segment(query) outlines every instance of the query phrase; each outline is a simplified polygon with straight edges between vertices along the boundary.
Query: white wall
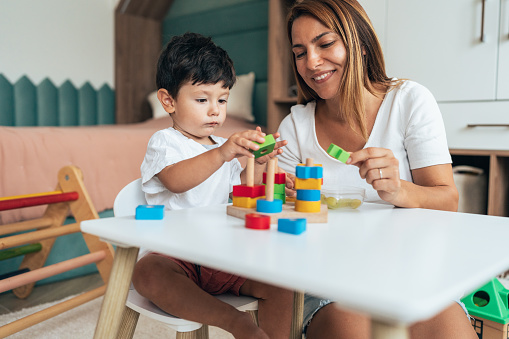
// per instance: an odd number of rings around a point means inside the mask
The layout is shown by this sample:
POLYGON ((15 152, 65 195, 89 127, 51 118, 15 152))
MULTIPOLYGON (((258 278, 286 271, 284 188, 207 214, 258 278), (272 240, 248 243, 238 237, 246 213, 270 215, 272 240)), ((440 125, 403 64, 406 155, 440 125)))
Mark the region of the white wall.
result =
POLYGON ((106 83, 113 88, 114 82, 114 11, 116 0, 0 0, 0 72, 12 83, 16 82, 21 76, 26 75, 37 85, 47 76, 57 86, 70 79, 75 86, 80 87, 88 81, 97 89, 106 83))

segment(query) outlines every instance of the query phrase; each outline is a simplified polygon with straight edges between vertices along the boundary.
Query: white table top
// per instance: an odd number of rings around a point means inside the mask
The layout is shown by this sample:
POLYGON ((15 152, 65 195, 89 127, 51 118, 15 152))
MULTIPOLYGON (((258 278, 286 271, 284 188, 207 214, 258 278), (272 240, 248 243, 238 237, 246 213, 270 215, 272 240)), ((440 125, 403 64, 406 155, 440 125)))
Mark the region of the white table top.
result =
POLYGON ((244 220, 226 215, 226 205, 175 211, 166 211, 164 220, 147 221, 135 220, 133 216, 85 221, 81 223, 82 231, 96 235, 112 243, 146 248, 187 260, 236 273, 254 279, 326 296, 353 310, 368 312, 377 320, 408 324, 431 317, 449 305, 453 299, 469 292, 509 268, 509 254, 507 250, 509 235, 509 218, 418 209, 401 209, 390 206, 366 203, 357 210, 329 210, 329 223, 308 224, 306 232, 298 236, 277 232, 277 225, 272 225, 271 231, 251 230, 244 228, 244 220))

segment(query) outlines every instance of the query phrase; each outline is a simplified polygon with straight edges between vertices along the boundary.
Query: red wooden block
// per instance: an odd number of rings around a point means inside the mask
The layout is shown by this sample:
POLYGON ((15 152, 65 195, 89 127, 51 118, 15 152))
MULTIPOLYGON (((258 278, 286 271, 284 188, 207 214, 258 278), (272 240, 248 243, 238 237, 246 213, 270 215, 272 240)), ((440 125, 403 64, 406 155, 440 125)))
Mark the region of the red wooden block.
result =
POLYGON ((245 215, 245 227, 250 229, 265 230, 270 229, 270 216, 254 213, 250 213, 245 215))
MULTIPOLYGON (((274 184, 285 184, 286 182, 286 173, 275 173, 275 179, 274 184)), ((263 183, 266 184, 266 172, 264 172, 263 175, 263 183)))
POLYGON ((245 186, 247 185, 234 185, 232 194, 233 196, 242 197, 256 198, 257 197, 264 196, 265 194, 265 186, 263 185, 245 186))

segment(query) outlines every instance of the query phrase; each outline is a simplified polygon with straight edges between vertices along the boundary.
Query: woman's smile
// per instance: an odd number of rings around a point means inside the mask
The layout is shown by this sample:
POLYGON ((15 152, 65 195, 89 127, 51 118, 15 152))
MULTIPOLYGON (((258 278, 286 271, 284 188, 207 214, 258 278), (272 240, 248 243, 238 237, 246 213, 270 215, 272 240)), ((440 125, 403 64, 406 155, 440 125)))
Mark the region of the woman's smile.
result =
POLYGON ((324 82, 330 78, 332 76, 335 71, 333 70, 334 71, 329 71, 312 77, 312 78, 315 82, 320 83, 324 82))

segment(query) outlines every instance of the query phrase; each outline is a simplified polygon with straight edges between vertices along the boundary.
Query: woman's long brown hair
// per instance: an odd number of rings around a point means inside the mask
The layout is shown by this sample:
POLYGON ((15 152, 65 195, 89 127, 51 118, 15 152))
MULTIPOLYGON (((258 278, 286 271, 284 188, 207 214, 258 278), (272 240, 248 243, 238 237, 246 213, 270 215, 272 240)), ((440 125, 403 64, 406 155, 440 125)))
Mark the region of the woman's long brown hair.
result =
MULTIPOLYGON (((395 83, 386 75, 384 59, 382 49, 377 36, 369 18, 361 5, 355 0, 304 0, 293 5, 288 14, 287 21, 287 33, 291 45, 293 44, 291 34, 294 21, 301 16, 307 15, 315 18, 342 38, 347 52, 347 58, 338 93, 340 100, 338 112, 347 122, 354 131, 357 125, 363 137, 367 142, 368 136, 366 124, 366 117, 363 96, 364 87, 374 95, 384 95, 395 83), (375 85, 379 88, 385 88, 382 92, 376 90, 375 85)), ((303 104, 313 100, 321 100, 317 93, 309 87, 298 73, 296 68, 295 57, 294 53, 292 64, 297 81, 298 89, 298 103, 303 104)))

